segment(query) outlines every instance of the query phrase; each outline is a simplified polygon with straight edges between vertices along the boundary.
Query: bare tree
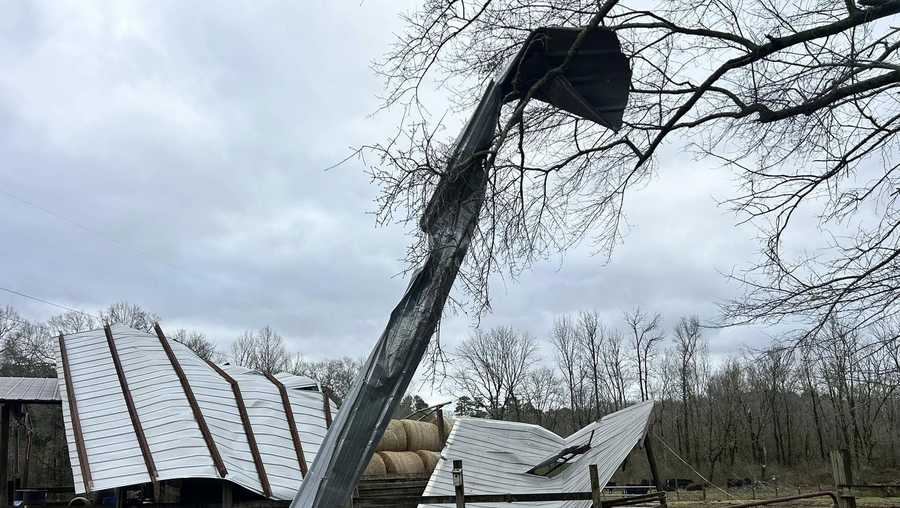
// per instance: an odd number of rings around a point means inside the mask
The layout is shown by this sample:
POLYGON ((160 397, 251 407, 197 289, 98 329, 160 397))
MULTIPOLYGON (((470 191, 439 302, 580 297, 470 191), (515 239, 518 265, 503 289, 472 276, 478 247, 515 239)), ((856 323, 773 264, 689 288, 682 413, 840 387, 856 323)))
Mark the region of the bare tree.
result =
POLYGON ((554 322, 550 340, 556 352, 557 365, 563 376, 571 410, 573 414, 573 420, 579 428, 584 425, 583 416, 586 396, 585 391, 585 385, 586 377, 584 369, 574 323, 569 316, 559 316, 554 322))
POLYGON ((285 346, 283 338, 270 327, 266 326, 256 331, 246 331, 232 344, 231 357, 236 364, 265 373, 275 373, 286 370, 289 365, 290 359, 285 346))
MULTIPOLYGON (((538 103, 508 108, 502 123, 513 122, 513 135, 497 141, 477 229, 462 275, 477 307, 488 305, 488 273, 502 270, 516 274, 537 260, 588 238, 607 253, 620 237, 621 213, 629 190, 650 178, 660 165, 659 148, 669 142, 679 143, 706 160, 734 169, 741 185, 726 202, 744 218, 767 228, 760 261, 736 277, 747 284, 747 295, 726 308, 729 321, 777 320, 803 312, 809 316, 812 334, 831 316, 861 314, 863 324, 896 312, 894 276, 900 251, 900 211, 897 207, 897 157, 900 110, 896 89, 900 83, 900 31, 891 18, 900 12, 900 0, 795 1, 785 5, 764 0, 672 0, 648 7, 644 2, 617 0, 604 2, 515 0, 463 1, 427 2, 410 13, 393 49, 378 67, 388 86, 385 107, 403 108, 402 123, 386 142, 367 147, 372 176, 384 186, 379 208, 381 220, 417 221, 442 172, 441 164, 449 147, 439 139, 440 123, 420 101, 420 91, 434 80, 452 92, 455 109, 461 110, 477 102, 477 91, 507 61, 534 26, 587 26, 597 12, 611 9, 602 23, 617 33, 632 64, 632 85, 623 128, 615 134, 538 103), (833 242, 813 259, 793 256, 783 246, 791 239, 797 211, 804 206, 820 219, 820 227, 833 242)), ((411 251, 412 259, 421 259, 423 242, 411 251)))
POLYGON ((521 418, 521 408, 519 400, 523 395, 522 390, 531 368, 537 360, 537 347, 535 339, 529 335, 519 333, 508 327, 499 327, 486 332, 478 330, 470 337, 461 343, 453 356, 454 368, 451 378, 457 388, 465 393, 474 401, 483 400, 486 404, 485 409, 491 418, 503 419, 510 408, 514 411, 516 419, 521 418))
POLYGON ((625 313, 624 318, 632 334, 632 345, 634 353, 634 360, 640 396, 642 401, 650 399, 650 376, 651 364, 655 354, 655 347, 663 338, 660 328, 661 315, 657 313, 652 316, 644 312, 637 306, 634 310, 625 313))
POLYGON ((362 360, 357 360, 347 357, 318 361, 305 361, 300 355, 296 355, 290 364, 288 370, 291 374, 306 376, 318 382, 322 388, 336 403, 340 404, 351 388, 352 384, 362 365, 362 360))
POLYGON ((99 320, 93 316, 83 312, 69 311, 61 314, 53 316, 47 321, 47 325, 52 332, 65 334, 74 333, 95 329, 100 326, 99 320))
POLYGON ((139 330, 152 333, 154 324, 160 320, 159 316, 144 309, 139 305, 121 301, 111 305, 99 314, 102 321, 108 324, 118 323, 139 330))
POLYGON ((681 318, 675 329, 673 340, 675 363, 680 390, 681 406, 682 411, 680 421, 680 440, 682 449, 696 461, 699 455, 693 438, 695 434, 693 430, 695 424, 694 403, 698 396, 698 392, 702 384, 701 367, 705 354, 705 344, 703 340, 698 316, 692 316, 688 318, 681 318))
POLYGON ((188 331, 182 328, 176 331, 172 338, 190 349, 202 359, 217 362, 224 360, 224 355, 218 351, 217 345, 207 338, 205 334, 197 330, 188 331))

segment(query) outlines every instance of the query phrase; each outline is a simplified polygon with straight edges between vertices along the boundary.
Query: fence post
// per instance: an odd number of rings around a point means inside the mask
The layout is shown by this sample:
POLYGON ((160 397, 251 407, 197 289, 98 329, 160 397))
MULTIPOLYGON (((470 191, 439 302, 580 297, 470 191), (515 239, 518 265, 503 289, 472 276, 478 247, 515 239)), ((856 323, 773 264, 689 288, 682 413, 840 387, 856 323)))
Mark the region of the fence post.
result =
POLYGON ((465 508, 465 497, 464 488, 463 469, 462 460, 453 460, 453 469, 452 473, 456 499, 456 508, 465 508))
POLYGON ((853 478, 849 452, 847 449, 831 450, 831 459, 835 493, 838 498, 838 508, 856 508, 856 501, 850 490, 847 486, 853 483, 853 478))
POLYGON ((601 491, 599 483, 599 477, 597 467, 594 463, 589 466, 589 472, 591 488, 593 507, 596 508, 600 508, 601 504, 601 491))

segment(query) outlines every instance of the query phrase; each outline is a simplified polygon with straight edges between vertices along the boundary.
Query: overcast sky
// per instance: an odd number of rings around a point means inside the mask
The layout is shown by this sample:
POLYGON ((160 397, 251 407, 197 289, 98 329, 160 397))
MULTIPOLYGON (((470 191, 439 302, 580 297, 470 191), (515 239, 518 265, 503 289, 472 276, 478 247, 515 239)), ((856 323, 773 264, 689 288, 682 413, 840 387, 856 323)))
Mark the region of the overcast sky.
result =
MULTIPOLYGON (((309 0, 301 2, 164 3, 4 2, 0 27, 0 286, 90 312, 120 299, 139 304, 163 316, 165 328, 199 328, 224 345, 243 330, 270 324, 287 339, 291 349, 312 358, 365 355, 380 334, 389 312, 405 287, 401 259, 409 239, 399 227, 378 228, 371 213, 376 192, 357 161, 324 171, 360 143, 380 141, 391 126, 390 113, 373 116, 383 86, 370 67, 400 29, 397 1, 342 2, 309 0)), ((592 256, 589 244, 538 266, 517 280, 497 283, 493 297, 494 312, 483 320, 483 326, 510 325, 545 338, 555 315, 586 309, 598 309, 612 325, 621 325, 622 311, 638 306, 664 314, 668 333, 679 316, 694 313, 709 321, 716 319, 716 303, 740 291, 720 274, 752 262, 757 248, 751 227, 734 227, 737 219, 715 202, 732 195, 732 174, 720 168, 699 164, 673 146, 662 153, 659 178, 631 194, 625 206, 630 228, 611 261, 592 256)), ((708 330, 712 352, 733 351, 765 341, 765 329, 708 330)), ((29 319, 43 319, 61 310, 0 291, 0 305, 11 304, 29 319)), ((442 340, 453 344, 471 332, 471 321, 464 315, 446 321, 442 340)))

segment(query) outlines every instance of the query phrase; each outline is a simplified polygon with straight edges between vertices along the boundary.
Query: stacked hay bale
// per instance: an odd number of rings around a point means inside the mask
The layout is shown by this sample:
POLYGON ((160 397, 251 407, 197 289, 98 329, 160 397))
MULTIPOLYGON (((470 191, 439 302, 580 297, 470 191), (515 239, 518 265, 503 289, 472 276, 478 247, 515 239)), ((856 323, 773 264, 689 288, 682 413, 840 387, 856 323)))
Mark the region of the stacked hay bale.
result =
MULTIPOLYGON (((440 451, 443 447, 440 430, 435 423, 423 421, 405 420, 391 420, 363 476, 408 475, 417 475, 426 476, 432 474, 440 457, 440 451)), ((447 434, 450 428, 445 425, 447 434)))

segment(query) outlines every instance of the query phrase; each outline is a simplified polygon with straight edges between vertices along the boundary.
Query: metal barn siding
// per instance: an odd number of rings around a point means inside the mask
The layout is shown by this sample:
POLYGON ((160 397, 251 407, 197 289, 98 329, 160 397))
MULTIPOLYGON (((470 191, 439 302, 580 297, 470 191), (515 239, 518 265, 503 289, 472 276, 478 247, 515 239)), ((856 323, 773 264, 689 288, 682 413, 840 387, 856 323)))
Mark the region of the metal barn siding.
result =
MULTIPOLYGON (((225 479, 264 496, 261 476, 251 452, 247 432, 252 432, 258 445, 261 469, 270 483, 272 499, 290 500, 303 481, 279 388, 262 374, 244 368, 228 366, 219 367, 235 380, 242 395, 250 428, 245 429, 230 382, 187 347, 170 339, 168 343, 190 389, 227 473, 225 479)), ((104 330, 96 330, 65 336, 64 340, 79 418, 87 451, 87 462, 93 485, 86 487, 80 469, 62 362, 57 362, 66 434, 76 491, 83 492, 151 482, 126 403, 104 330)), ((115 324, 110 331, 123 373, 160 480, 183 478, 221 478, 179 377, 158 336, 115 324)), ((325 413, 318 385, 309 378, 279 374, 278 378, 286 387, 298 433, 307 463, 313 460, 325 434, 325 413)))
MULTIPOLYGON (((645 435, 653 405, 653 401, 646 401, 608 415, 565 439, 539 426, 512 422, 464 418, 459 419, 450 434, 440 460, 427 485, 424 495, 453 495, 452 460, 462 459, 465 490, 466 494, 481 494, 563 492, 590 491, 588 464, 597 464, 601 487, 605 486, 617 468, 645 435), (551 478, 538 476, 527 473, 531 468, 568 447, 587 443, 592 431, 591 449, 571 460, 568 468, 551 478)), ((588 508, 591 504, 590 500, 525 503, 530 507, 553 508, 588 508)), ((488 508, 496 504, 467 504, 473 508, 488 508)), ((419 508, 440 508, 429 504, 419 508)))

